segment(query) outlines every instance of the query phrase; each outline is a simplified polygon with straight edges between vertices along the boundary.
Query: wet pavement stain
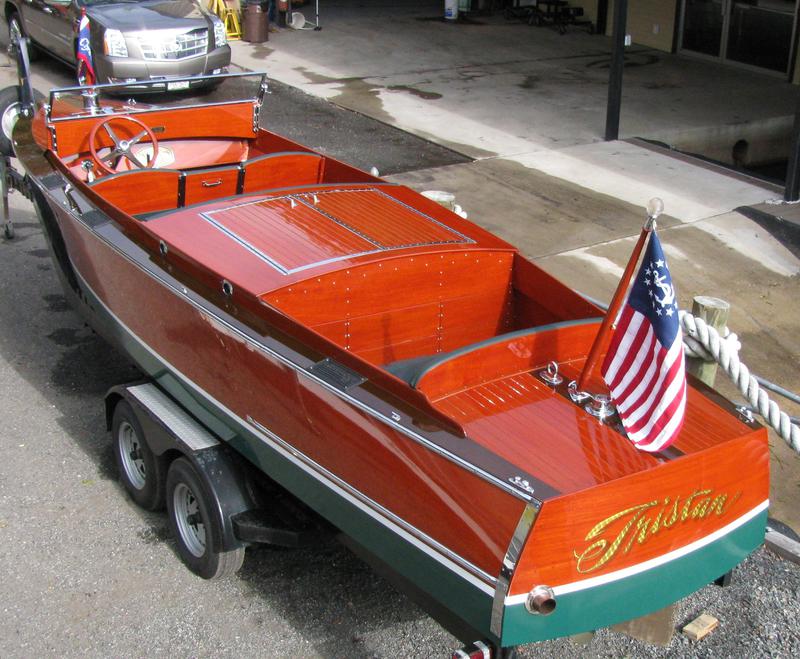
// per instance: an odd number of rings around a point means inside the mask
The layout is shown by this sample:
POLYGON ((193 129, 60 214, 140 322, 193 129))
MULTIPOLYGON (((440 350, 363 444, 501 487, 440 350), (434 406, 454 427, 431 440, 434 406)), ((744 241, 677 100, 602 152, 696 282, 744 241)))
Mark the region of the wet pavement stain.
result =
POLYGON ((519 87, 523 89, 535 89, 538 85, 541 79, 540 76, 534 75, 527 75, 522 82, 517 85, 519 87))
POLYGON ((256 58, 262 58, 267 59, 275 50, 261 44, 252 44, 252 56, 256 58))
MULTIPOLYGON (((446 148, 393 127, 389 117, 383 112, 383 122, 365 114, 364 106, 368 105, 381 114, 384 109, 377 95, 380 88, 365 83, 359 78, 350 78, 344 81, 356 95, 349 98, 358 106, 353 109, 318 98, 303 91, 275 81, 271 83, 273 93, 270 99, 270 111, 262 115, 262 125, 279 134, 366 170, 375 165, 383 175, 411 169, 421 169, 469 161, 465 157, 446 148), (335 132, 330 129, 333 124, 338 128, 335 132), (303 117, 302 123, 297 121, 298 115, 303 117)), ((340 80, 329 86, 336 92, 340 80)), ((315 77, 321 83, 323 78, 315 77)))
POLYGON ((392 85, 387 87, 388 90, 393 91, 404 91, 425 100, 436 100, 442 98, 442 94, 434 92, 428 92, 412 87, 405 85, 392 85))
MULTIPOLYGON (((624 68, 633 68, 652 65, 661 62, 658 55, 647 53, 637 53, 635 54, 626 54, 624 60, 624 68)), ((603 57, 605 58, 586 63, 586 67, 592 69, 606 69, 610 67, 611 57, 603 57)))
POLYGON ((671 89, 675 89, 679 88, 679 85, 673 83, 653 82, 646 82, 642 84, 643 88, 651 90, 671 89))
POLYGON ((59 390, 73 394, 77 393, 91 397, 104 395, 110 387, 120 383, 137 380, 142 377, 141 372, 123 356, 87 327, 80 328, 60 328, 49 334, 47 338, 65 348, 50 369, 50 383, 59 390))
POLYGON ((338 78, 326 76, 310 70, 302 66, 300 67, 295 67, 295 70, 302 74, 310 83, 317 84, 323 84, 341 82, 346 82, 352 80, 361 80, 361 78, 338 78))
POLYGON ((26 254, 39 258, 50 258, 50 253, 48 249, 34 249, 32 250, 28 250, 26 254))
POLYGON ((85 344, 95 340, 93 335, 87 333, 85 329, 65 328, 60 328, 47 335, 46 337, 61 347, 73 347, 85 344))
POLYGON ((48 310, 54 312, 65 312, 71 309, 70 308, 69 304, 64 296, 59 294, 49 294, 42 297, 47 304, 48 310))

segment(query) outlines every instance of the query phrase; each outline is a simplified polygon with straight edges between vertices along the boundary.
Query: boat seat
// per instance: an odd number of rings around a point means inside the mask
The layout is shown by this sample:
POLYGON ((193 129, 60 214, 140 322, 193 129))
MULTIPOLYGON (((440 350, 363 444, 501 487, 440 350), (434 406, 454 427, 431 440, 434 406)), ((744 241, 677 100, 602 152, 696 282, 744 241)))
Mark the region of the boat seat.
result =
POLYGON ((324 163, 324 158, 318 154, 305 152, 280 152, 256 157, 243 162, 243 179, 241 191, 247 193, 262 190, 315 184, 321 182, 324 163))
POLYGON ((181 172, 177 170, 157 169, 138 169, 114 174, 100 178, 88 185, 93 191, 130 215, 136 215, 174 209, 178 207, 181 172))
POLYGON ((495 345, 509 342, 521 338, 544 332, 573 326, 591 324, 599 322, 600 318, 586 318, 582 319, 561 321, 531 328, 527 328, 491 337, 481 341, 450 351, 401 360, 384 365, 384 369, 403 380, 416 389, 423 377, 439 366, 454 359, 495 345))

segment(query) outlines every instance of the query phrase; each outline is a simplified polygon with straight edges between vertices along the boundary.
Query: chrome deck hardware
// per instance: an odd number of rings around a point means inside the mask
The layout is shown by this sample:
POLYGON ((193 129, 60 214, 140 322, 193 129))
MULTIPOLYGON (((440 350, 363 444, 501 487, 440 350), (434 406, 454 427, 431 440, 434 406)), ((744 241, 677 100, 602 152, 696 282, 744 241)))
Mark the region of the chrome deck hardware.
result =
POLYGON ((616 410, 612 403, 610 396, 602 394, 589 395, 591 401, 583 408, 588 412, 597 418, 603 420, 614 415, 616 410))
POLYGON ((548 364, 546 369, 539 372, 539 378, 551 386, 557 386, 563 382, 563 377, 558 372, 558 364, 552 360, 548 364))

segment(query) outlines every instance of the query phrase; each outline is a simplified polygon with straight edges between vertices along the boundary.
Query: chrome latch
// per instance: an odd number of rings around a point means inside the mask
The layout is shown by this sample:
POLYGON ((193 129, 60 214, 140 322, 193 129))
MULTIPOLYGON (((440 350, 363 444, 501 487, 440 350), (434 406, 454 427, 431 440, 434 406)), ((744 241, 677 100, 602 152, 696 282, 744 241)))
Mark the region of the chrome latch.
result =
POLYGON ((577 381, 574 380, 569 383, 568 388, 568 394, 571 400, 575 403, 580 404, 592 397, 591 394, 587 392, 583 391, 579 391, 577 388, 577 381))
POLYGON ((74 189, 70 183, 66 183, 63 188, 63 192, 65 196, 66 201, 69 207, 75 214, 79 215, 83 214, 82 213, 81 209, 74 195, 74 189))

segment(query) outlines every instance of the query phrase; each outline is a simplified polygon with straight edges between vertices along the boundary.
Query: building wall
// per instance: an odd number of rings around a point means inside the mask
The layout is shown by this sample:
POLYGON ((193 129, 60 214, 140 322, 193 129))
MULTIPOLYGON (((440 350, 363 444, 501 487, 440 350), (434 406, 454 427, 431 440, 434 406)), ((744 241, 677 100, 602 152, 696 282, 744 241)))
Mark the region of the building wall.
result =
MULTIPOLYGON (((627 32, 631 37, 633 43, 668 52, 672 51, 674 35, 679 8, 680 0, 628 0, 627 32)), ((611 35, 613 29, 614 1, 609 0, 607 28, 607 35, 611 35)))

